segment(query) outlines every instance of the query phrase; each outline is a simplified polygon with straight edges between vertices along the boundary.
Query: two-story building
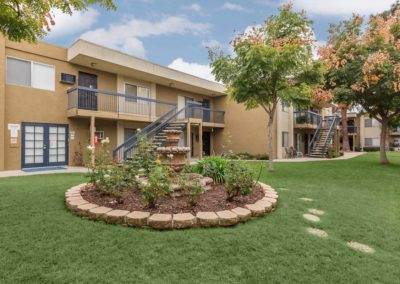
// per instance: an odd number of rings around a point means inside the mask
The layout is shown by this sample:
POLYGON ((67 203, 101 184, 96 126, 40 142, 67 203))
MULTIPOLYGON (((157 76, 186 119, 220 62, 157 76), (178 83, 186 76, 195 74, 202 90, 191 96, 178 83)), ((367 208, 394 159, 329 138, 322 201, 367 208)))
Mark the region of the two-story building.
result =
MULTIPOLYGON (((190 157, 200 157, 204 155, 217 154, 227 151, 261 154, 267 153, 268 146, 267 135, 267 114, 260 108, 247 111, 243 105, 237 104, 229 99, 222 84, 206 80, 101 46, 80 39, 67 48, 57 46, 41 42, 35 44, 12 42, 0 36, 0 170, 10 170, 24 168, 69 165, 80 165, 87 145, 98 143, 107 136, 110 141, 109 146, 110 150, 123 149, 137 131, 152 125, 157 128, 155 122, 166 123, 171 119, 184 125, 182 143, 191 147, 190 157), (192 107, 183 111, 188 104, 192 107), (225 141, 228 135, 231 141, 225 141)), ((286 157, 285 149, 291 146, 306 154, 313 132, 318 124, 317 116, 321 116, 321 107, 316 114, 313 109, 307 110, 305 124, 300 120, 305 119, 290 107, 283 105, 277 112, 273 129, 273 146, 276 159, 286 157)))

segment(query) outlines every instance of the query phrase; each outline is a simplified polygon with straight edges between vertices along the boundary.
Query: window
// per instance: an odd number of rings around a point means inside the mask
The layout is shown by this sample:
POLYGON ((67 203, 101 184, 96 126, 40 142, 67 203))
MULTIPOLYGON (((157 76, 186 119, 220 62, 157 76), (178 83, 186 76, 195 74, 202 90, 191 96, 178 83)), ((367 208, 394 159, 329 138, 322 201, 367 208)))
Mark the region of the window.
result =
POLYGON ((288 147, 288 132, 282 132, 282 147, 288 147))
POLYGON ((9 84, 35 88, 53 91, 55 90, 55 73, 54 66, 39 63, 7 57, 7 83, 9 84))
POLYGON ((282 110, 284 112, 288 112, 289 106, 290 105, 284 102, 281 102, 282 110))
POLYGON ((377 120, 370 118, 366 119, 365 120, 365 127, 377 127, 379 126, 379 122, 377 120))
POLYGON ((380 139, 378 138, 365 138, 365 147, 375 147, 380 146, 380 139))
MULTIPOLYGON (((131 96, 133 97, 128 99, 130 100, 128 101, 137 102, 137 97, 149 98, 149 89, 145 87, 141 87, 136 85, 125 83, 125 94, 129 96, 131 96)), ((139 102, 146 102, 143 100, 139 100, 139 102)))

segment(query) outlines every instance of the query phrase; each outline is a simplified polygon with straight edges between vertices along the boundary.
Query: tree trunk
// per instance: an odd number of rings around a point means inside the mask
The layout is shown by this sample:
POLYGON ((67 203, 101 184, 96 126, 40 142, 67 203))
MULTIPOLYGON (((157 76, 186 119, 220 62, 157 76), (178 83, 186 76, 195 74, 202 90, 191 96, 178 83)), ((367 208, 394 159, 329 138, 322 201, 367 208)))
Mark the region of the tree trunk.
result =
POLYGON ((380 160, 382 164, 389 164, 389 162, 386 153, 386 142, 388 130, 388 123, 387 119, 383 119, 382 117, 381 123, 381 127, 380 144, 380 160))
POLYGON ((270 172, 274 171, 273 164, 273 143, 272 145, 273 139, 272 135, 273 121, 273 114, 271 115, 270 113, 269 117, 268 126, 268 146, 269 164, 269 170, 270 172))
POLYGON ((348 152, 351 150, 350 148, 348 132, 347 113, 347 109, 346 107, 342 107, 341 110, 341 115, 342 133, 342 148, 344 152, 348 152))

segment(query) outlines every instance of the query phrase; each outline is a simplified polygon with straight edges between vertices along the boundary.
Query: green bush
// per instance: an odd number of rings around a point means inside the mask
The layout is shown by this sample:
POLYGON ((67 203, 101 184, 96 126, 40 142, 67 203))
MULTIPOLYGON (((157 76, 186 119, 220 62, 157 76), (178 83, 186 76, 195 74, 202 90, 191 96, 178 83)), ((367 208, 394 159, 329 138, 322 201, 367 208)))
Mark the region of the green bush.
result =
POLYGON ((112 195, 120 198, 121 193, 127 189, 134 187, 135 183, 135 179, 130 170, 124 165, 117 165, 112 162, 111 155, 107 149, 108 139, 106 139, 95 149, 91 146, 87 146, 87 159, 84 163, 88 169, 89 182, 96 186, 96 188, 105 194, 112 195), (92 159, 94 155, 95 164, 92 164, 92 159))
POLYGON ((155 208, 159 202, 161 198, 167 195, 172 192, 171 185, 171 181, 170 172, 168 168, 161 166, 156 166, 151 169, 148 178, 148 182, 146 183, 143 182, 139 184, 139 186, 143 200, 146 205, 151 208, 155 208))
POLYGON ((145 175, 149 175, 151 171, 156 165, 156 159, 157 157, 154 150, 154 145, 151 140, 144 136, 140 136, 138 139, 136 152, 132 158, 126 161, 128 167, 132 168, 132 170, 137 172, 142 171, 145 175))
POLYGON ((208 156, 210 157, 206 157, 199 161, 193 166, 188 169, 192 172, 198 173, 204 176, 211 177, 214 181, 216 183, 223 183, 224 181, 225 170, 227 166, 228 163, 226 159, 220 156, 208 156))
POLYGON ((242 163, 236 162, 231 162, 227 167, 225 173, 225 185, 228 195, 226 199, 230 201, 234 199, 234 197, 241 195, 247 195, 252 192, 252 187, 254 183, 254 174, 252 170, 246 165, 242 163))
POLYGON ((256 154, 256 155, 249 153, 245 152, 241 153, 235 153, 231 152, 228 156, 229 159, 238 160, 268 160, 268 154, 256 154))
POLYGON ((363 151, 368 152, 373 152, 380 151, 380 147, 372 146, 366 146, 368 147, 364 147, 363 150, 363 151))
POLYGON ((265 154, 257 154, 256 157, 257 160, 269 160, 269 156, 266 152, 265 154))
POLYGON ((188 195, 189 199, 189 205, 194 207, 197 203, 199 199, 201 194, 204 193, 204 189, 197 178, 193 178, 189 176, 191 174, 180 173, 178 177, 178 182, 183 192, 184 192, 188 195))

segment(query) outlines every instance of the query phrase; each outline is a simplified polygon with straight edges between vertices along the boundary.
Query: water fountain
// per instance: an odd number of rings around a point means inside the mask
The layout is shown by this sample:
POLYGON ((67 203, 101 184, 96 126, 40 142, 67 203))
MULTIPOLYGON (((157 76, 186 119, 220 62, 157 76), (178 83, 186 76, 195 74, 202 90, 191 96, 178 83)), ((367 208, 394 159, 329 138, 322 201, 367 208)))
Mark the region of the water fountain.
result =
POLYGON ((181 130, 164 130, 167 136, 166 138, 167 144, 165 147, 157 147, 156 152, 160 154, 163 160, 163 164, 170 167, 175 171, 179 171, 185 166, 189 164, 189 161, 187 155, 190 151, 190 147, 183 147, 179 146, 180 136, 182 132, 181 130))

